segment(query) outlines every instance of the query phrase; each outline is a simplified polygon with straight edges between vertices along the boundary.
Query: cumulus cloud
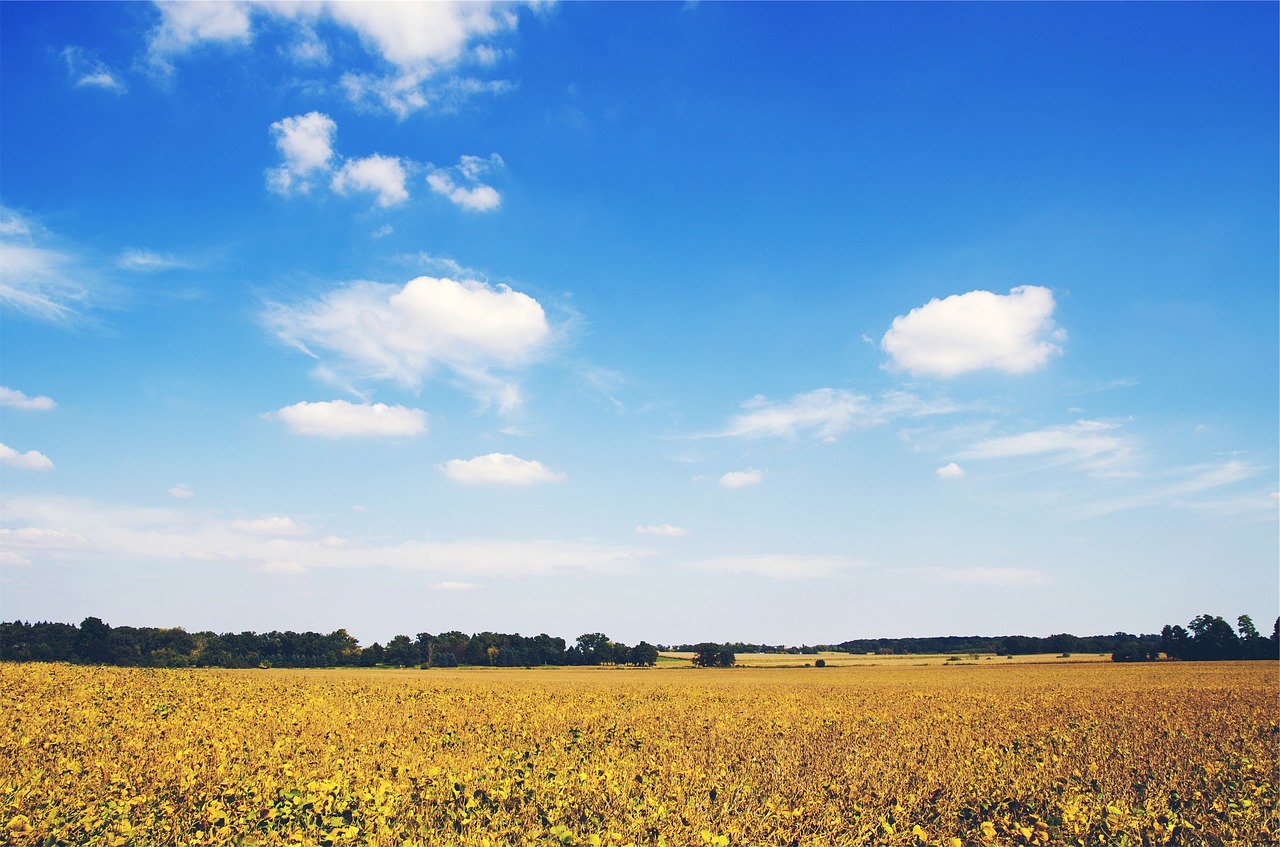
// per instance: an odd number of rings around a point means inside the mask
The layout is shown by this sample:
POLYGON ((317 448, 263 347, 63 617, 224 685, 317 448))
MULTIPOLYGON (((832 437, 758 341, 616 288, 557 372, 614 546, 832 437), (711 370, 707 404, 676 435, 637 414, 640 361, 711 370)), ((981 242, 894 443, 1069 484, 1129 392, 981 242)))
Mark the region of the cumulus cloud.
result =
POLYGON ((448 169, 435 168, 427 176, 427 182, 434 192, 445 197, 458 206, 468 211, 484 212, 497 209, 501 203, 501 197, 498 191, 480 180, 484 175, 504 167, 504 162, 496 153, 487 158, 475 156, 462 156, 457 166, 448 169))
POLYGON ((567 477, 562 473, 552 471, 537 460, 525 460, 511 454, 493 453, 467 460, 453 459, 440 466, 445 475, 457 482, 467 485, 525 486, 564 481, 567 477))
POLYGON ((52 237, 35 223, 13 211, 0 206, 0 305, 39 320, 66 323, 81 317, 90 300, 90 292, 84 281, 87 274, 76 258, 51 246, 52 237))
POLYGON ((448 107, 467 94, 499 87, 502 81, 485 81, 458 75, 456 70, 468 64, 480 67, 490 66, 505 52, 492 43, 517 28, 518 18, 513 4, 484 2, 360 3, 328 2, 300 3, 183 2, 158 4, 161 20, 148 39, 151 67, 165 74, 172 73, 175 58, 205 44, 232 46, 249 43, 257 26, 266 19, 274 28, 293 28, 294 39, 285 54, 297 62, 315 67, 331 64, 332 55, 318 33, 344 30, 356 34, 365 50, 384 65, 374 73, 342 73, 342 85, 353 101, 389 110, 400 118, 430 106, 448 107))
POLYGON ((405 186, 407 175, 404 167, 399 158, 374 154, 361 159, 347 160, 333 176, 330 186, 338 193, 345 194, 355 191, 368 191, 376 194, 378 205, 387 208, 405 202, 409 196, 405 186))
POLYGON ((958 479, 963 478, 966 474, 963 468, 954 462, 952 462, 944 466, 938 468, 935 473, 940 479, 958 479))
POLYGON ((417 436, 427 432, 427 414, 422 410, 383 404, 355 404, 341 400, 320 402, 300 402, 268 414, 281 420, 294 433, 330 438, 417 436))
POLYGON ((248 43, 251 38, 251 4, 224 0, 191 0, 191 2, 168 2, 155 4, 161 16, 160 24, 149 35, 149 51, 153 68, 166 73, 173 71, 171 58, 201 43, 248 43))
POLYGON ((989 369, 1014 374, 1030 372, 1043 367, 1051 357, 1060 353, 1065 331, 1055 328, 1052 318, 1055 307, 1054 294, 1047 288, 1036 286, 1019 286, 1004 295, 980 290, 933 300, 903 316, 896 317, 881 341, 881 347, 891 358, 891 368, 918 375, 950 377, 971 371, 989 369))
POLYGON ((53 470, 54 464, 47 456, 35 450, 20 452, 0 442, 0 464, 24 470, 43 471, 53 470))
POLYGON ((306 114, 283 118, 270 125, 270 131, 284 160, 282 165, 267 171, 268 189, 283 195, 294 193, 306 194, 311 190, 314 174, 327 172, 334 156, 333 141, 337 126, 330 116, 313 111, 306 114))
POLYGON ((681 537, 689 535, 688 530, 680 527, 669 524, 661 524, 659 525, 647 525, 637 526, 635 531, 640 534, 670 537, 681 537))
POLYGON ((339 288, 321 297, 293 305, 273 305, 263 317, 267 325, 283 341, 315 357, 314 348, 333 352, 357 379, 385 379, 416 390, 435 368, 446 367, 486 403, 496 403, 502 411, 511 411, 520 404, 517 385, 495 375, 495 370, 513 370, 533 362, 542 352, 551 338, 551 329, 541 305, 534 298, 505 286, 490 286, 484 282, 422 276, 401 287, 364 281, 339 288))
POLYGON ((195 493, 191 487, 184 483, 179 483, 169 488, 168 492, 170 496, 176 499, 188 499, 194 497, 195 493))
POLYGON ((763 481, 764 472, 753 468, 749 468, 745 470, 728 472, 719 477, 719 484, 723 487, 729 489, 739 489, 759 484, 763 481))
POLYGON ((102 89, 117 94, 122 94, 127 90, 125 84, 103 63, 89 54, 82 47, 70 46, 63 50, 62 55, 67 65, 68 73, 76 87, 95 88, 102 89))
POLYGON ((4 386, 0 386, 0 406, 29 411, 45 411, 54 409, 56 405, 52 399, 46 396, 29 397, 21 391, 4 386))
POLYGON ((287 516, 271 516, 265 518, 253 520, 239 519, 232 521, 230 525, 231 529, 237 532, 256 536, 271 537, 293 537, 307 534, 310 529, 297 523, 291 518, 287 516))
POLYGON ((795 555, 777 554, 726 556, 716 557, 697 563, 702 569, 731 573, 746 573, 777 579, 808 579, 828 577, 859 565, 857 561, 841 556, 802 554, 795 555))

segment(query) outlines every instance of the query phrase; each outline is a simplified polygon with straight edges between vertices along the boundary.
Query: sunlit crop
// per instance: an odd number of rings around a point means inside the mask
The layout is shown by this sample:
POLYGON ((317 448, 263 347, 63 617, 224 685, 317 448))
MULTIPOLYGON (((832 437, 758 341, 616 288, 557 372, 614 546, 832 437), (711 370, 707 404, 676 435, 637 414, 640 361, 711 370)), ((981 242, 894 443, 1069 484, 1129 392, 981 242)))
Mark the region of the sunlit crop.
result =
POLYGON ((1277 675, 1273 663, 876 668, 768 669, 309 671, 150 670, 0 663, 0 820, 9 844, 570 845, 1014 845, 1265 844, 1277 841, 1277 675))

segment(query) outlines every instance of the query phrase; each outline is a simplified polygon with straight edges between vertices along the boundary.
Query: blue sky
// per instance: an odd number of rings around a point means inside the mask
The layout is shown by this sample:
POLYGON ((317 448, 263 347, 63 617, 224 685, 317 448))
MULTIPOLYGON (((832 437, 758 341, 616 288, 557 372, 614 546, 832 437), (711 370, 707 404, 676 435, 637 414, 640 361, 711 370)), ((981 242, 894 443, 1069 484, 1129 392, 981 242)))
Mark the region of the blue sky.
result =
POLYGON ((722 639, 797 644, 880 636, 1147 631, 1206 612, 1270 623, 1278 611, 1277 7, 1272 4, 100 4, 4 3, 0 21, 0 617, 227 630, 348 629, 365 643, 420 631, 603 632, 624 642, 722 639))

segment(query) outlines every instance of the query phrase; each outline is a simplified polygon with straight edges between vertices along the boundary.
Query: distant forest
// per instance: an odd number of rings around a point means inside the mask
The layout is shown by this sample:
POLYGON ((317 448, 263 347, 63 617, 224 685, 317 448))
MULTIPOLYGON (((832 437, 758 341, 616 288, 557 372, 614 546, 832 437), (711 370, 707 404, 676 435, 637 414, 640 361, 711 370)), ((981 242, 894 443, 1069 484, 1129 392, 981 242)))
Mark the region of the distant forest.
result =
POLYGON ((829 651, 857 654, 988 653, 1015 655, 1051 653, 1110 653, 1114 661, 1280 659, 1280 617, 1269 639, 1259 634, 1249 616, 1240 616, 1234 629, 1221 616, 1199 615, 1186 626, 1166 625, 1159 635, 1123 633, 1083 637, 1066 634, 1046 636, 961 636, 852 640, 834 644, 795 647, 740 643, 684 645, 621 644, 600 633, 583 634, 571 646, 562 638, 541 634, 533 637, 492 632, 397 635, 384 645, 375 642, 365 648, 343 628, 327 634, 312 632, 223 633, 189 632, 182 628, 112 627, 94 616, 78 624, 18 621, 0 624, 0 661, 63 662, 145 667, 400 667, 629 665, 650 666, 657 662, 660 651, 707 652, 713 647, 726 656, 748 653, 814 654, 829 651))

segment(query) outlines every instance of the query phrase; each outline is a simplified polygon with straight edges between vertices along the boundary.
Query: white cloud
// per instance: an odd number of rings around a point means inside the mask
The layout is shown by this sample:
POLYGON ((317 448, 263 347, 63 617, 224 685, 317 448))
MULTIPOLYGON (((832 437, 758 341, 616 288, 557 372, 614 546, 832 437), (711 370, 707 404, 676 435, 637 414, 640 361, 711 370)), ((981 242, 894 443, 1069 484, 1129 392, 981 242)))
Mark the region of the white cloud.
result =
POLYGON ((635 531, 640 534, 669 537, 681 537, 689 535, 688 530, 680 527, 669 524, 661 524, 659 525, 649 525, 637 526, 635 531))
POLYGON ((90 298, 88 289, 84 283, 85 272, 76 259, 70 255, 47 246, 50 236, 31 221, 11 210, 0 207, 0 305, 41 320, 66 323, 80 317, 90 298))
POLYGON ((29 397, 22 392, 0 385, 0 407, 9 407, 29 411, 45 411, 54 409, 56 405, 52 399, 46 396, 29 397))
POLYGON ((231 522, 230 527, 234 531, 251 535, 276 538, 300 536, 308 533, 310 529, 297 523, 291 518, 287 516, 272 516, 256 520, 238 519, 231 522))
POLYGON ((935 472, 938 477, 942 479, 959 479, 964 477, 967 473, 958 464, 952 462, 944 466, 938 468, 935 472))
POLYGON ((448 580, 433 584, 430 588, 437 591, 448 591, 452 592, 477 590, 482 587, 478 584, 462 581, 448 580))
POLYGON ((1224 514, 1274 509, 1274 502, 1268 505, 1262 496, 1219 496, 1217 489, 1263 474, 1264 468, 1235 459, 1219 464, 1208 464, 1174 468, 1163 472, 1159 476, 1163 481, 1126 496, 1092 500, 1079 514, 1083 517, 1090 517, 1138 508, 1157 506, 1180 506, 1224 514))
POLYGON ((184 483, 179 483, 169 488, 168 492, 170 496, 176 499, 188 499, 194 497, 195 493, 191 487, 184 483))
POLYGON ((275 560, 266 562, 259 566, 259 570, 266 573, 284 576, 297 576, 307 573, 307 568, 302 564, 298 562, 290 560, 275 560))
POLYGON ((127 89, 123 82, 101 61, 91 56, 80 47, 70 46, 63 50, 62 55, 67 65, 68 73, 74 81, 76 87, 98 88, 122 95, 127 89))
POLYGON ((333 438, 372 436, 376 437, 417 436, 427 432, 427 414, 422 410, 383 404, 355 404, 341 400, 321 402, 300 402, 280 409, 268 415, 278 418, 295 433, 333 438))
POLYGON ((344 194, 354 191, 369 191, 377 194, 379 206, 386 208, 405 202, 409 196, 405 186, 407 174, 399 158, 374 154, 362 159, 347 160, 333 176, 330 186, 338 193, 344 194))
POLYGON ((314 66, 328 65, 332 59, 331 52, 319 36, 321 21, 355 33, 366 50, 387 66, 376 73, 343 73, 342 85, 357 104, 371 97, 375 104, 403 118, 414 111, 435 105, 446 108, 475 93, 510 88, 500 81, 483 81, 454 75, 455 69, 465 64, 489 66, 506 53, 489 42, 517 29, 516 6, 507 3, 471 2, 391 3, 325 2, 296 3, 182 2, 158 4, 162 18, 149 37, 149 53, 152 67, 163 73, 172 73, 174 58, 203 44, 238 45, 251 41, 256 21, 270 18, 275 26, 294 27, 297 35, 286 52, 294 61, 314 66))
POLYGON ((434 192, 447 198, 456 205, 469 211, 485 212, 497 209, 501 203, 501 197, 498 191, 479 180, 486 174, 504 168, 504 162, 496 153, 486 158, 475 156, 463 156, 456 167, 448 169, 438 168, 431 171, 425 179, 434 192), (464 185, 458 184, 457 179, 463 180, 464 185))
POLYGON ((760 394, 741 404, 742 412, 730 419, 724 429, 712 435, 716 437, 736 437, 753 438, 780 437, 792 439, 806 433, 825 442, 833 442, 840 434, 854 427, 865 428, 883 424, 890 420, 952 413, 961 410, 963 406, 944 400, 926 400, 902 391, 887 392, 877 401, 843 389, 821 388, 795 395, 787 401, 771 401, 760 394))
POLYGON ((0 529, 0 548, 19 552, 27 558, 50 557, 164 562, 176 567, 187 561, 242 563, 260 569, 282 567, 282 563, 296 563, 310 571, 329 568, 352 569, 389 568, 441 574, 448 579, 467 580, 486 575, 525 577, 577 571, 619 572, 655 555, 647 548, 550 539, 505 540, 469 539, 434 541, 410 539, 384 544, 333 545, 324 538, 279 532, 280 525, 257 532, 245 532, 224 519, 200 510, 139 508, 64 498, 6 498, 2 510, 6 521, 28 524, 18 529, 0 529))
POLYGON ((22 453, 0 442, 0 464, 24 470, 43 471, 53 470, 54 466, 52 461, 48 457, 37 451, 33 450, 22 453))
POLYGON ((453 459, 440 466, 445 475, 462 484, 475 485, 525 486, 564 481, 567 477, 564 473, 553 472, 537 460, 525 460, 511 454, 493 453, 467 460, 453 459))
POLYGON ((5 550, 0 550, 0 567, 27 567, 32 564, 31 560, 20 554, 13 551, 5 550))
POLYGON ((960 453, 959 458, 986 459, 1014 458, 1033 456, 1055 456, 1064 461, 1080 462, 1095 468, 1101 468, 1122 462, 1130 457, 1132 451, 1129 442, 1117 434, 1118 424, 1095 420, 1081 420, 1071 425, 1054 427, 1013 435, 988 438, 978 442, 960 453))
POLYGON ((1052 355, 1060 354, 1066 331, 1055 329, 1052 317, 1055 306, 1053 292, 1041 286, 1020 286, 1003 295, 980 290, 933 300, 903 316, 897 316, 881 341, 881 347, 892 359, 891 367, 919 375, 949 377, 976 370, 992 369, 1008 373, 1025 373, 1043 367, 1052 355))
POLYGON ((266 171, 269 190, 286 196, 292 193, 307 194, 312 186, 310 178, 318 172, 328 172, 334 153, 332 145, 337 123, 323 113, 313 111, 306 114, 283 118, 270 125, 270 131, 284 160, 283 165, 266 171))
POLYGON ((480 2, 441 2, 424 4, 370 3, 338 3, 329 5, 326 10, 336 22, 350 26, 388 62, 405 71, 440 68, 453 64, 462 58, 473 40, 515 28, 518 19, 505 5, 480 2))
POLYGON ((865 397, 839 389, 823 388, 794 396, 787 403, 771 402, 759 395, 741 404, 744 412, 732 418, 721 435, 749 437, 795 437, 800 431, 806 431, 823 440, 831 441, 840 433, 855 425, 864 425, 874 419, 865 397))
POLYGON ((723 487, 729 489, 739 489, 759 484, 763 481, 764 472, 753 468, 744 470, 728 472, 719 477, 719 484, 723 487))
POLYGON ((155 4, 161 15, 160 24, 150 33, 149 48, 153 66, 163 72, 172 72, 170 57, 187 50, 202 42, 229 43, 248 43, 251 38, 251 4, 224 0, 190 0, 186 2, 163 2, 155 4))
POLYGON ((496 402, 502 411, 511 411, 520 403, 518 387, 494 375, 494 369, 511 370, 531 363, 545 348, 552 334, 542 307, 534 298, 504 286, 493 287, 476 280, 459 281, 423 276, 401 287, 362 281, 335 290, 317 299, 290 306, 271 307, 263 318, 280 339, 314 356, 311 348, 321 348, 337 353, 357 379, 389 380, 414 389, 439 365, 449 369, 487 403, 496 402))
POLYGON ((848 569, 859 566, 860 562, 840 556, 802 554, 798 555, 774 554, 729 556, 716 557, 697 563, 703 569, 721 572, 754 574, 776 579, 808 579, 829 577, 848 569))
POLYGON ((148 250, 133 249, 122 252, 116 259, 116 266, 124 270, 139 272, 154 272, 173 269, 190 267, 189 263, 169 255, 161 254, 148 250))
POLYGON ((28 526, 26 527, 0 529, 0 547, 22 549, 35 553, 41 551, 62 551, 87 547, 88 539, 81 534, 65 529, 48 528, 28 526))

